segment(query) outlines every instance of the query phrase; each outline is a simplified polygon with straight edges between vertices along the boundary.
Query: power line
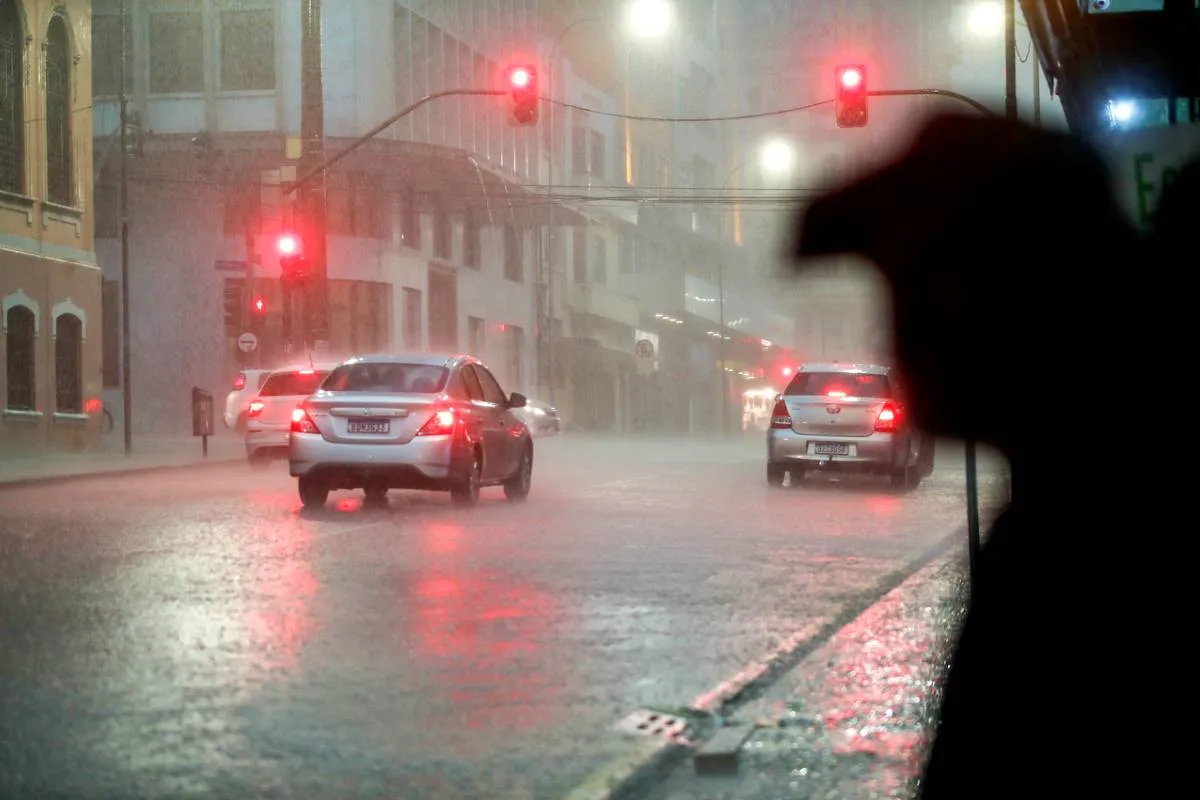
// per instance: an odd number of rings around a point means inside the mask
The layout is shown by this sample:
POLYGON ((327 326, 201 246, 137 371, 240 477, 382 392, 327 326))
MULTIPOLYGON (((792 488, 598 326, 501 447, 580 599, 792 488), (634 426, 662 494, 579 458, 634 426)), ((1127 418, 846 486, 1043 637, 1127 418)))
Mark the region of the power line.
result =
POLYGON ((627 114, 596 109, 546 97, 541 98, 547 102, 562 107, 607 117, 637 121, 671 123, 697 123, 746 120, 775 117, 808 110, 833 103, 833 98, 786 108, 760 112, 742 114, 699 117, 676 117, 627 114))

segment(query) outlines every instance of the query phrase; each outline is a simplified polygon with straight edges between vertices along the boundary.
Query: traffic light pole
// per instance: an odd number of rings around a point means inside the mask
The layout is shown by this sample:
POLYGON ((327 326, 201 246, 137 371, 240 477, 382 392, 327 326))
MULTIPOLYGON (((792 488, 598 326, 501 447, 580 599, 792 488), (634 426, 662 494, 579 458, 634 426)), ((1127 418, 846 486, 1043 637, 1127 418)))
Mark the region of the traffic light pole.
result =
POLYGON ((453 89, 436 92, 425 96, 390 116, 354 140, 342 150, 306 170, 295 180, 282 187, 282 195, 287 196, 294 193, 311 182, 315 178, 374 138, 396 122, 432 100, 453 96, 506 96, 511 93, 506 90, 476 89, 453 89))
MULTIPOLYGON (((324 145, 323 84, 321 36, 321 0, 303 0, 302 15, 301 70, 302 74, 301 135, 302 144, 301 165, 312 174, 312 179, 305 183, 297 200, 306 230, 306 255, 309 265, 309 279, 305 285, 305 313, 302 320, 300 336, 305 352, 315 348, 317 341, 328 341, 328 283, 326 217, 326 176, 324 171, 313 168, 325 162, 324 145)), ((290 330, 284 341, 290 343, 290 330)))
POLYGON ((126 137, 127 109, 127 90, 125 78, 128 55, 126 51, 128 16, 126 0, 121 0, 119 11, 120 16, 121 54, 118 84, 118 116, 120 157, 119 168, 119 205, 121 264, 121 369, 123 428, 123 446, 126 457, 132 454, 132 424, 131 337, 130 312, 130 285, 128 206, 127 146, 126 137))

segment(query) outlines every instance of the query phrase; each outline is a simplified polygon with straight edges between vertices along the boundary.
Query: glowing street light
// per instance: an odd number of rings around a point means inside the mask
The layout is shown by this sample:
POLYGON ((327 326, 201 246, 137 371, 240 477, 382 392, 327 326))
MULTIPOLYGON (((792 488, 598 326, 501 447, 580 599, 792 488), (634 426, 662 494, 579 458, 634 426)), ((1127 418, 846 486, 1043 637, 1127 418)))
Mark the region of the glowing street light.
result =
POLYGON ((773 139, 764 144, 761 153, 761 166, 765 172, 774 175, 785 175, 790 174, 794 166, 795 158, 795 151, 790 143, 782 139, 773 139))
POLYGON ((967 20, 968 30, 974 35, 981 38, 991 38, 998 35, 1003 31, 1004 21, 1004 10, 1003 5, 995 0, 979 0, 969 10, 967 20))
POLYGON ((647 39, 661 38, 669 31, 672 19, 672 9, 667 0, 634 0, 629 7, 627 15, 627 23, 631 33, 640 38, 647 39))

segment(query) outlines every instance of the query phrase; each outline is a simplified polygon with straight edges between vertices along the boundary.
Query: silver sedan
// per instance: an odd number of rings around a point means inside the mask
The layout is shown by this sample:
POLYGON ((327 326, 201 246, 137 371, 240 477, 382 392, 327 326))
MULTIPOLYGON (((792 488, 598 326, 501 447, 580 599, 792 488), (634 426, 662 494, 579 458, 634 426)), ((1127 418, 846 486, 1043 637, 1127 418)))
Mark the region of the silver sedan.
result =
POLYGON ((517 393, 506 395, 492 373, 478 360, 470 356, 384 355, 353 358, 334 369, 319 389, 294 411, 289 439, 289 470, 297 478, 300 497, 305 507, 322 506, 334 489, 363 489, 370 500, 382 500, 389 489, 449 491, 454 502, 468 505, 477 502, 481 487, 500 485, 510 500, 523 500, 530 492, 534 446, 528 429, 514 412, 525 405, 525 397, 517 393))
POLYGON ((781 486, 787 473, 796 485, 808 470, 846 470, 888 475, 894 487, 903 490, 915 489, 934 469, 934 442, 913 426, 905 413, 899 383, 891 367, 862 364, 831 363, 802 365, 775 403, 768 432, 767 479, 771 485, 781 486))

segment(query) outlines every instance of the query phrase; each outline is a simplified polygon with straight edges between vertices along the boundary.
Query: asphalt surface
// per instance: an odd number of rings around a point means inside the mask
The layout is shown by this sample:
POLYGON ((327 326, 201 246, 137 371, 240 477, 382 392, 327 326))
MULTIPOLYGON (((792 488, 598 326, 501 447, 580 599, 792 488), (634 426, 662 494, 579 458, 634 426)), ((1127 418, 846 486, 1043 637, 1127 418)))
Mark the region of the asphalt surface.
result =
MULTIPOLYGON (((453 509, 445 495, 391 492, 387 508, 363 508, 360 493, 335 493, 321 513, 303 512, 284 466, 256 473, 241 465, 129 477, 90 477, 70 484, 0 488, 0 797, 559 797, 627 746, 612 725, 638 706, 686 704, 805 626, 835 617, 850 599, 962 526, 965 519, 960 451, 944 449, 935 475, 913 494, 897 495, 882 481, 816 481, 795 489, 766 486, 761 441, 725 444, 643 439, 588 440, 566 437, 538 442, 532 496, 525 504, 510 504, 493 488, 475 510, 453 509)), ((984 484, 994 480, 997 464, 983 458, 984 484)))

